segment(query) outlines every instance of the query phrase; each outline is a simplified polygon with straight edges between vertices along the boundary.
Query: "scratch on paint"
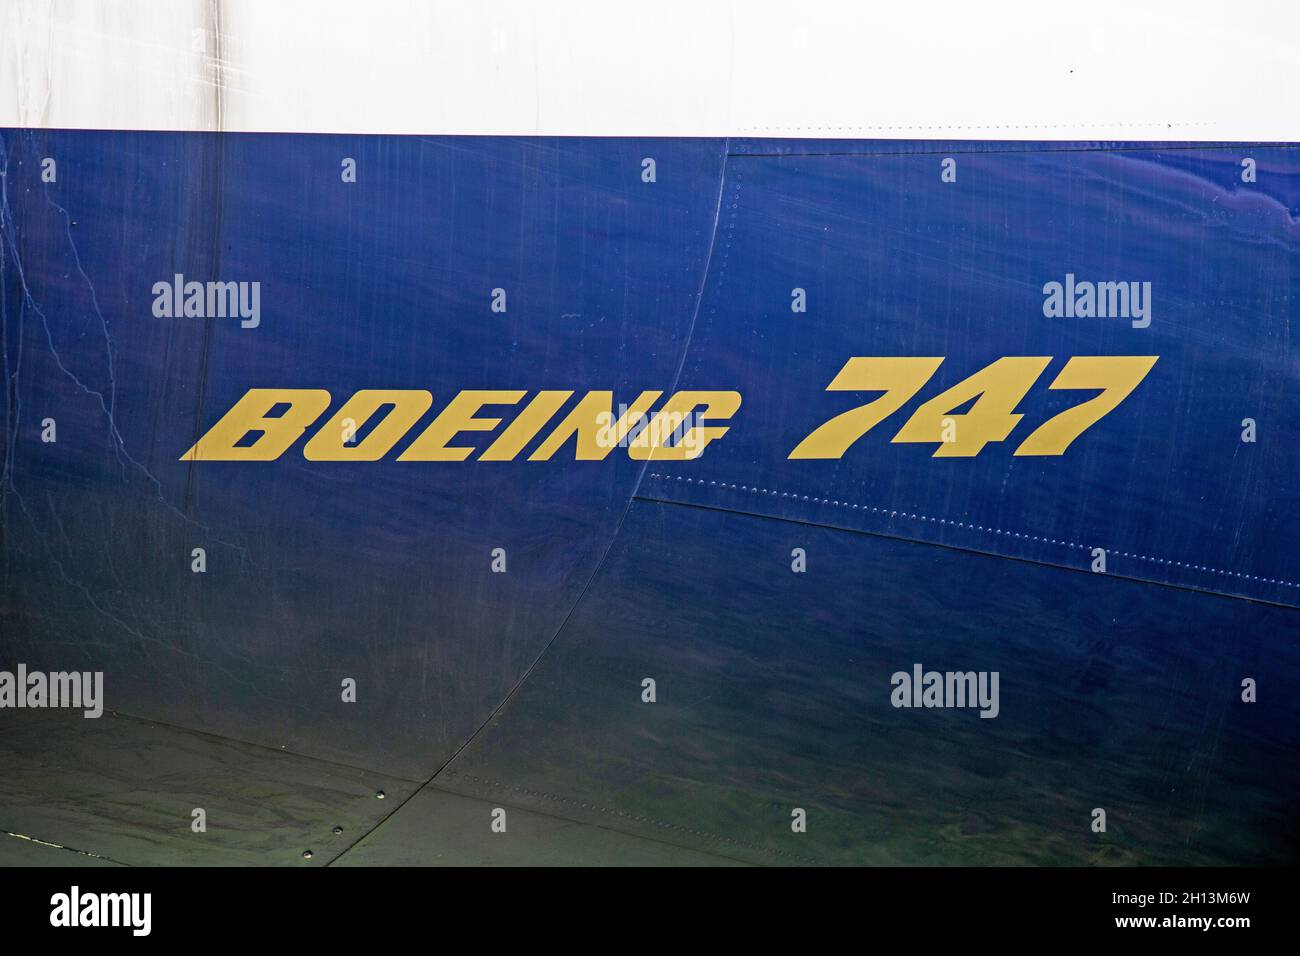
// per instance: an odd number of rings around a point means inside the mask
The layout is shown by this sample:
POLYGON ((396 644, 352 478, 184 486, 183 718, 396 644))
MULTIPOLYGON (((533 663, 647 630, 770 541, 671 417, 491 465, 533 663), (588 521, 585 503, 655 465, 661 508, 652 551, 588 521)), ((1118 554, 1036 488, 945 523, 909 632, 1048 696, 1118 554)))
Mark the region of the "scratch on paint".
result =
MULTIPOLYGON (((115 375, 111 334, 99 304, 94 284, 84 270, 78 250, 70 230, 71 218, 65 209, 46 196, 46 202, 63 216, 65 232, 78 272, 89 291, 94 311, 103 330, 106 345, 109 397, 83 382, 65 363, 55 343, 48 319, 31 292, 15 238, 17 230, 9 203, 7 185, 8 153, 0 139, 0 233, 4 234, 13 267, 22 291, 23 303, 40 318, 50 352, 61 372, 69 378, 80 391, 96 400, 107 419, 115 453, 122 468, 125 482, 127 463, 138 470, 154 488, 156 499, 187 524, 200 530, 210 537, 210 529, 183 512, 164 497, 161 482, 144 463, 134 457, 128 450, 115 418, 117 384, 115 375)), ((6 455, 4 477, 7 489, 17 493, 12 477, 12 453, 6 455)), ((230 548, 247 560, 247 551, 243 546, 212 537, 216 543, 230 548)), ((12 427, 11 444, 15 442, 20 420, 15 416, 12 427)))
POLYGON ((96 859, 103 860, 107 862, 117 862, 97 854, 18 833, 6 830, 4 832, 7 836, 26 841, 42 846, 63 850, 96 859))

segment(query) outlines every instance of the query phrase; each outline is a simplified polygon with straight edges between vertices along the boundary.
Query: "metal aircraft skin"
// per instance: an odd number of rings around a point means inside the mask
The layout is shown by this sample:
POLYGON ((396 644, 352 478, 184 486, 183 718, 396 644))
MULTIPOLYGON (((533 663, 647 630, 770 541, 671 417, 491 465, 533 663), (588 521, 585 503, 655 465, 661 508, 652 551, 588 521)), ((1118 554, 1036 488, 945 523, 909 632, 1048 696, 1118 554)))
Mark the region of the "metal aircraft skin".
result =
POLYGON ((1300 340, 1300 155, 1293 136, 1024 138, 803 133, 616 135, 65 127, 0 112, 0 318, 5 386, 0 514, 0 865, 835 864, 1295 864, 1300 843, 1300 340))

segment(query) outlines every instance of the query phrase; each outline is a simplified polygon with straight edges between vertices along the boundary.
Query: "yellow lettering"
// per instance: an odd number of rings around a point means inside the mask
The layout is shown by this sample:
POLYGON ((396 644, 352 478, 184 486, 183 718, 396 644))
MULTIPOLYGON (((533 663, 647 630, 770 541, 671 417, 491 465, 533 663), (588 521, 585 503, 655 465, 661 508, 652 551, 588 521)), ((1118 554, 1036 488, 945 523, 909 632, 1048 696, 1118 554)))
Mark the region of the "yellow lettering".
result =
POLYGON ((427 390, 384 390, 364 389, 355 393, 308 442, 304 449, 304 458, 315 461, 377 461, 387 454, 398 441, 431 408, 433 395, 427 390), (345 424, 350 418, 352 430, 358 430, 384 404, 395 405, 359 444, 348 444, 349 430, 345 424))
POLYGON ((720 438, 729 430, 729 426, 714 426, 692 425, 673 446, 665 444, 696 408, 702 406, 704 410, 694 417, 701 419, 730 419, 741 406, 741 394, 735 391, 683 391, 674 394, 646 427, 630 442, 629 455, 633 460, 692 460, 701 456, 706 446, 712 441, 720 438))
POLYGON ((788 459, 839 459, 865 433, 912 398, 933 375, 944 360, 940 357, 852 357, 827 387, 826 391, 884 391, 883 395, 871 402, 848 410, 826 421, 799 443, 789 455, 788 459))
POLYGON ((1013 454, 1016 456, 1060 456, 1081 433, 1119 405, 1146 376, 1157 361, 1157 356, 1079 356, 1071 357, 1049 389, 1102 389, 1101 394, 1054 416, 1029 435, 1013 454))
POLYGON ((469 431, 491 431, 499 425, 501 420, 497 418, 478 418, 474 415, 483 405, 512 405, 521 400, 527 392, 516 390, 465 390, 455 396, 420 436, 398 457, 398 461, 465 461, 474 449, 468 446, 450 446, 446 443, 459 433, 469 431))
POLYGON ((227 413, 182 456, 180 460, 207 461, 270 461, 279 458, 327 408, 331 400, 330 392, 322 389, 256 389, 249 389, 227 413), (288 408, 282 416, 268 418, 267 413, 278 404, 289 404, 288 408), (253 432, 262 433, 255 441, 244 447, 237 447, 237 443, 253 432))
POLYGON ((543 391, 538 393, 519 415, 483 453, 479 461, 502 461, 513 460, 560 408, 574 393, 570 390, 543 391))
POLYGON ((613 393, 609 391, 592 391, 587 394, 529 457, 530 461, 547 460, 572 436, 577 435, 576 460, 604 460, 622 441, 632 426, 641 419, 662 394, 662 391, 643 391, 626 413, 612 424, 613 393))

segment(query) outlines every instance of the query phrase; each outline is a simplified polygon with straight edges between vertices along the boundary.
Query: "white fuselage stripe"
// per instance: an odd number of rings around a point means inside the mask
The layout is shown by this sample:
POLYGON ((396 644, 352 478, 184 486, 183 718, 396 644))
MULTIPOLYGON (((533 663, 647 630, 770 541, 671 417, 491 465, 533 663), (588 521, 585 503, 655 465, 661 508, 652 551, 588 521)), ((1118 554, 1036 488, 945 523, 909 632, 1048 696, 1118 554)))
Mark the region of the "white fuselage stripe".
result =
POLYGON ((0 127, 418 134, 790 137, 889 139, 1300 141, 1300 5, 1291 0, 1117 0, 888 3, 817 0, 535 0, 114 0, 7 0, 0 9, 0 127))

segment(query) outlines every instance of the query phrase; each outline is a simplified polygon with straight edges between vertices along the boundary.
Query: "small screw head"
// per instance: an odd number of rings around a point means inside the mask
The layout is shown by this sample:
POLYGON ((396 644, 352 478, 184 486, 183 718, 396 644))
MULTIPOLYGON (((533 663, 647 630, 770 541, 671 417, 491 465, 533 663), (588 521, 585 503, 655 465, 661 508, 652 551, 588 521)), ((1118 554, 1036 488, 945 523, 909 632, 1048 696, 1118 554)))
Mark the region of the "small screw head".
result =
POLYGON ((338 835, 344 832, 342 826, 335 826, 332 830, 333 834, 338 835))
POLYGON ((303 851, 302 856, 305 859, 313 859, 313 853, 310 849, 303 851))
POLYGON ((386 795, 384 791, 380 790, 375 793, 376 798, 381 800, 385 799, 386 795))

